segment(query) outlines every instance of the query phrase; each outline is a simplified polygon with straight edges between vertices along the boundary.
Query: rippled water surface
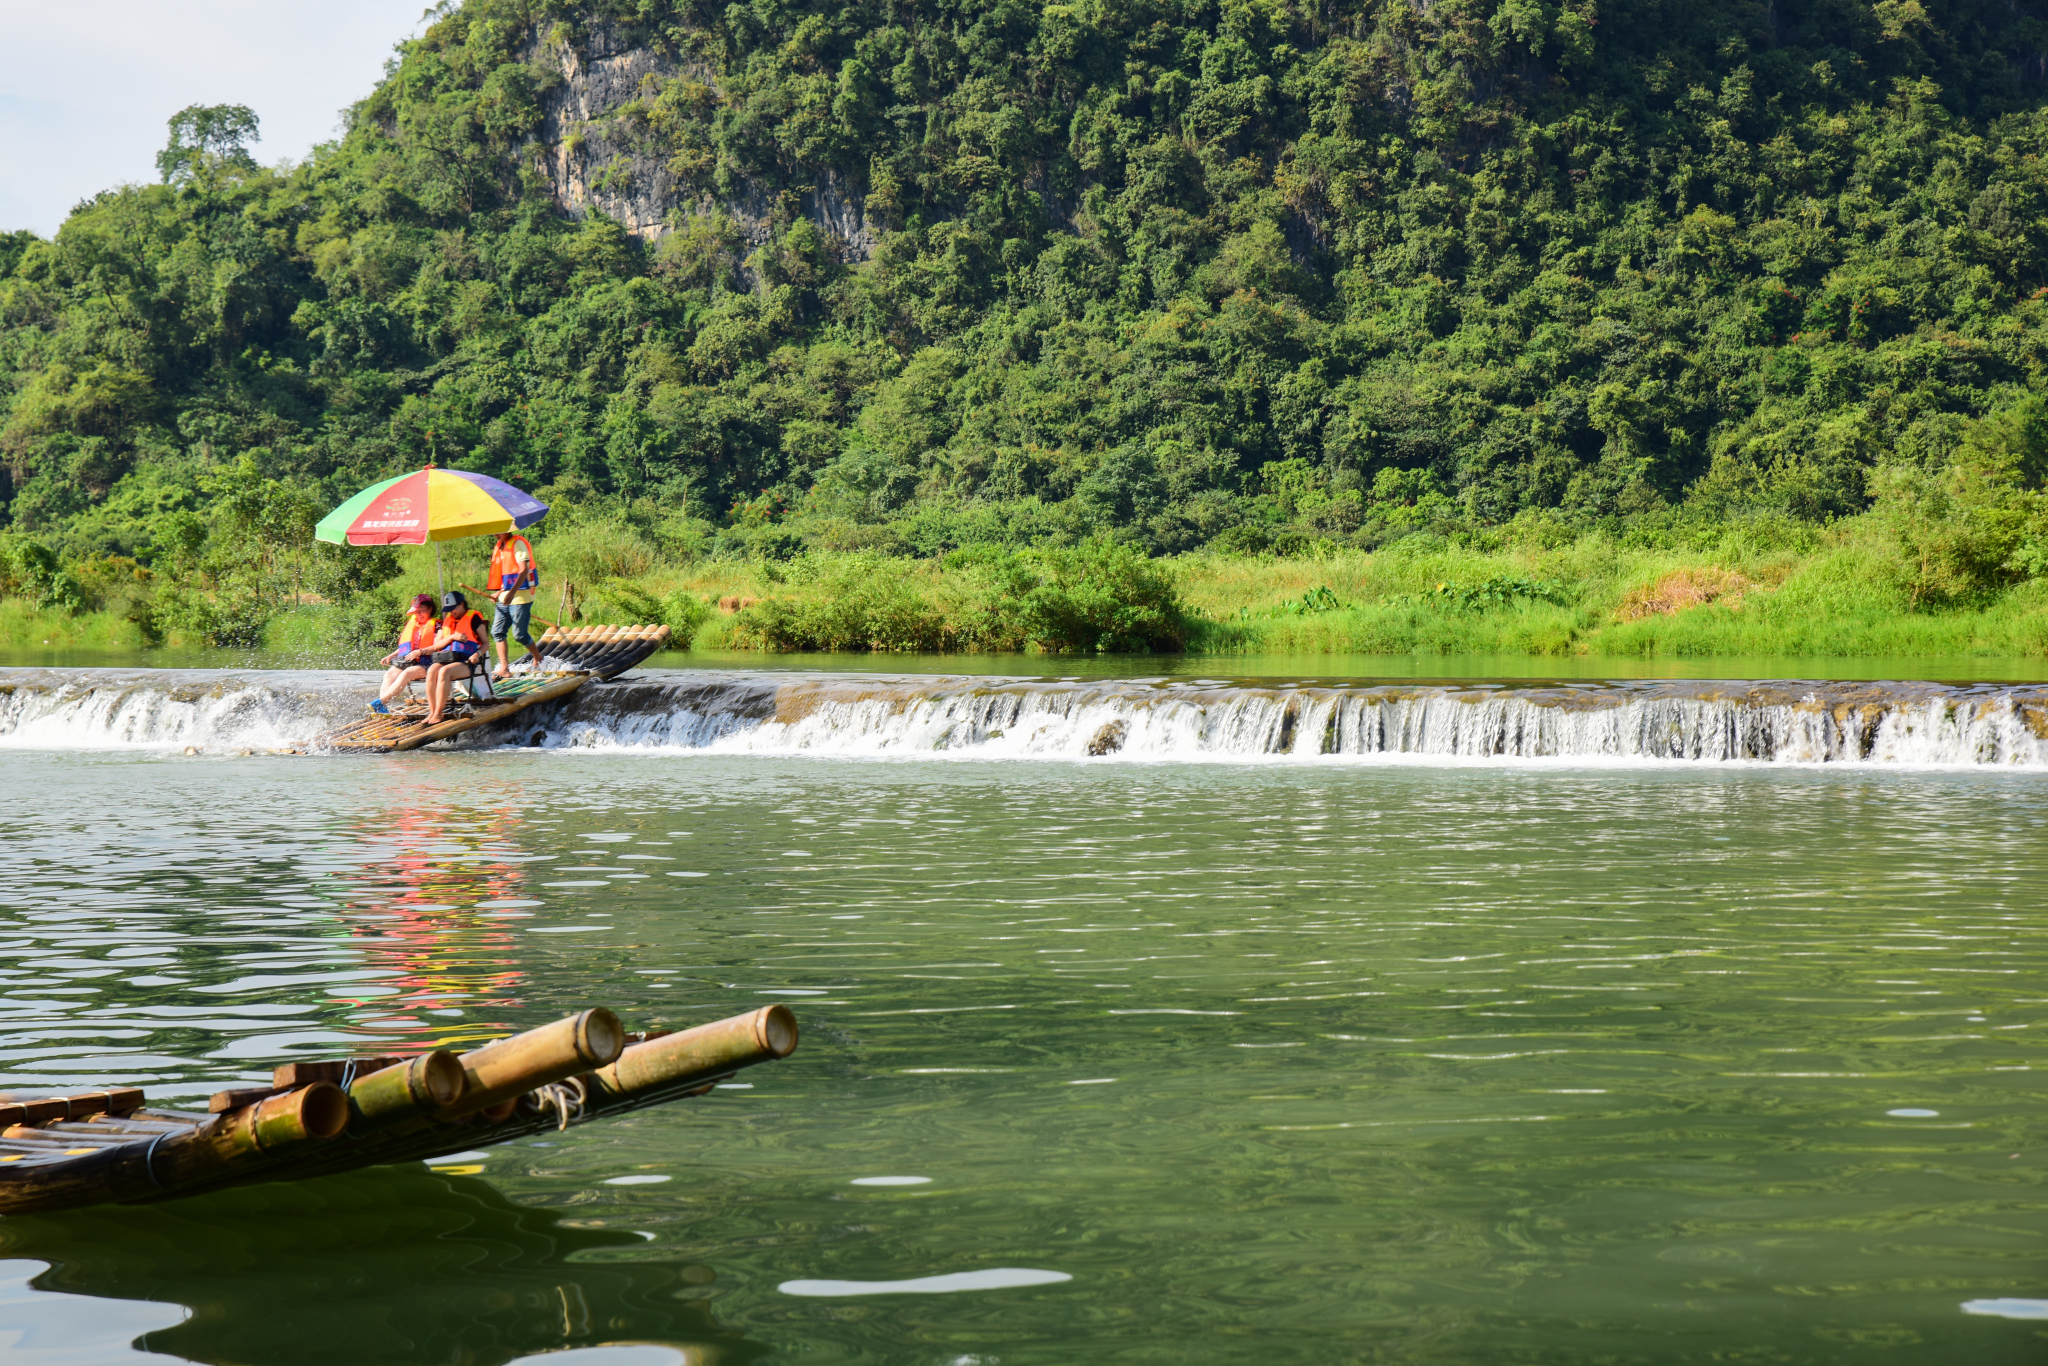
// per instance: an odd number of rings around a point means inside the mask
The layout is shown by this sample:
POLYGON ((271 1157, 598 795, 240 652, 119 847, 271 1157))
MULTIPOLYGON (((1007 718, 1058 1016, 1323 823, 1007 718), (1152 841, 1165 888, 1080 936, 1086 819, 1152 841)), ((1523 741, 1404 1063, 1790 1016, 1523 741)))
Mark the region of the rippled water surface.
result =
POLYGON ((574 1348, 564 1363, 1537 1362, 2039 1362, 2048 1351, 2044 1168, 2044 794, 2042 773, 1469 764, 958 762, 529 750, 338 759, 15 750, 0 754, 5 1087, 35 1093, 138 1080, 161 1100, 264 1077, 279 1060, 465 1043, 604 1003, 635 1027, 691 1023, 785 1000, 805 1030, 799 1052, 704 1098, 448 1161, 169 1203, 0 1222, 0 1357, 84 1365, 151 1353, 216 1363, 500 1363, 574 1348))

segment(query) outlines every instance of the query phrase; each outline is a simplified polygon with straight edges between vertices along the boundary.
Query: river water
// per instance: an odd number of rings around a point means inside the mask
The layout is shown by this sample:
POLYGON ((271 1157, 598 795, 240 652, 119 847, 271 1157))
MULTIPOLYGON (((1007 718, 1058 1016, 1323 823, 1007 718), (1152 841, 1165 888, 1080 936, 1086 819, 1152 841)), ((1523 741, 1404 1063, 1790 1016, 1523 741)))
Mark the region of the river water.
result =
POLYGON ((278 1061, 465 1044, 603 1003, 634 1028, 684 1025, 785 1001, 804 1028, 799 1051, 703 1098, 433 1163, 172 1202, 0 1221, 0 1357, 12 1362, 507 1363, 952 1363, 2039 1362, 2048 1351, 2048 1107, 2036 1045, 2048 1016, 2048 821, 2035 689, 1957 685, 1407 686, 1359 680, 985 680, 654 674, 454 752, 371 758, 290 755, 357 700, 360 676, 124 673, 1 675, 0 1086, 30 1094, 136 1082, 164 1101, 262 1079, 278 1061))

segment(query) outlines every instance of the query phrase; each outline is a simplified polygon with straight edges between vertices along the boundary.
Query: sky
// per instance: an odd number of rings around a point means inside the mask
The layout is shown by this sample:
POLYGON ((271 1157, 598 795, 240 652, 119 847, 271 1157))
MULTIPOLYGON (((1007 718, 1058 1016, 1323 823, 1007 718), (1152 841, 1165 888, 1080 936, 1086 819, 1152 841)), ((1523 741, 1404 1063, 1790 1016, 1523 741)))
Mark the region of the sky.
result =
POLYGON ((75 204, 115 185, 157 180, 154 158, 167 142, 166 120, 190 104, 244 104, 260 116, 262 139, 251 151, 262 164, 302 159, 315 144, 335 137, 342 110, 370 93, 395 45, 419 31, 426 0, 0 0, 0 26, 8 56, 0 71, 0 232, 26 228, 51 237, 75 204))

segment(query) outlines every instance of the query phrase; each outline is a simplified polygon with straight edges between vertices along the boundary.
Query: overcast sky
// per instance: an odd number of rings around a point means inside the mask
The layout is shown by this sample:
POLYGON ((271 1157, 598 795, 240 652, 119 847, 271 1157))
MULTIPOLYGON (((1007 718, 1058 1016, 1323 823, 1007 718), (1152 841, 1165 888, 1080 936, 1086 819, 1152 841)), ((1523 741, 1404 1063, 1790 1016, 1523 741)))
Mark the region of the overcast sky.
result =
POLYGON ((370 92, 394 46, 418 30, 426 0, 0 0, 5 62, 0 62, 0 231, 27 228, 50 237, 74 204, 116 184, 157 180, 154 157, 167 141, 166 121, 191 104, 245 104, 261 119, 262 140, 253 153, 264 164, 303 157, 314 144, 334 138, 341 111, 370 92))

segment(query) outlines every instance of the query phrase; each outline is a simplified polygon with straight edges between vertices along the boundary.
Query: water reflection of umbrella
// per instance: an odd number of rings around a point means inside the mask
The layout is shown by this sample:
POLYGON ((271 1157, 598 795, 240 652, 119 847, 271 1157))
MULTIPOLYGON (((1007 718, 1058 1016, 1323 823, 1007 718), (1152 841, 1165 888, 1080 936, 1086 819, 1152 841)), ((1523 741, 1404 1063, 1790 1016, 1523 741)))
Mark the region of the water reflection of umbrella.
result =
POLYGON ((436 544, 437 578, 441 575, 438 542, 525 528, 543 518, 549 506, 508 484, 485 475, 431 466, 369 486, 333 510, 315 528, 316 539, 342 545, 407 545, 436 544))

